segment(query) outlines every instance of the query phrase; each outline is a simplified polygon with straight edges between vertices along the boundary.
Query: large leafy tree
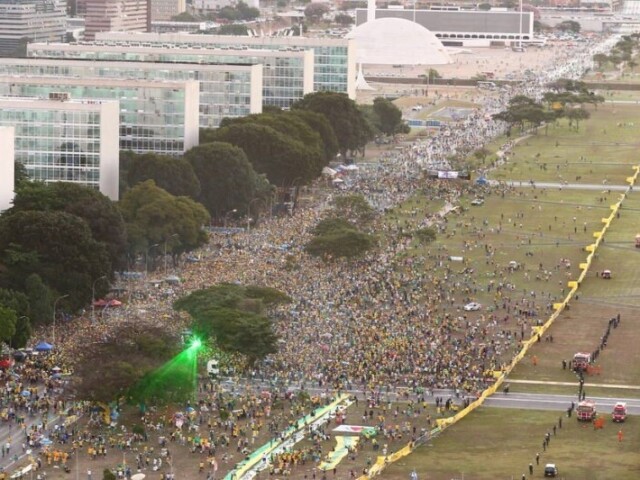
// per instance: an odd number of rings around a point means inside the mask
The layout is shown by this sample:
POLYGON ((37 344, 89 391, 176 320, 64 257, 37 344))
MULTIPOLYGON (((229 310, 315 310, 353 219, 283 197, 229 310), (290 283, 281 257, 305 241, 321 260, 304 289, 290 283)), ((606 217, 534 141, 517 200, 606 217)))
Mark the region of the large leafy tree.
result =
POLYGON ((190 150, 185 154, 185 158, 191 165, 199 179, 202 187, 201 192, 196 198, 200 203, 204 205, 212 216, 219 217, 228 211, 235 209, 244 210, 254 196, 257 183, 257 174, 242 149, 227 143, 214 142, 203 144, 190 150))
POLYGON ((287 115, 296 116, 302 119, 312 130, 320 135, 322 142, 325 162, 331 162, 339 151, 338 141, 334 131, 326 116, 309 110, 302 110, 298 109, 287 112, 287 115))
POLYGON ((309 254, 327 259, 340 258, 340 257, 349 258, 360 256, 372 248, 376 245, 376 238, 372 235, 359 230, 353 223, 346 219, 338 217, 330 217, 321 221, 314 230, 314 237, 305 245, 305 249, 309 254))
POLYGON ((387 135, 394 135, 398 133, 408 133, 408 126, 403 122, 401 110, 389 100, 382 97, 378 97, 374 99, 373 108, 378 120, 377 127, 383 133, 387 135))
POLYGON ((226 352, 243 354, 250 365, 269 354, 277 352, 277 338, 271 321, 264 313, 264 307, 290 301, 286 295, 276 289, 254 286, 244 286, 228 284, 220 284, 215 286, 193 292, 175 302, 174 308, 188 312, 194 320, 193 329, 201 335, 211 338, 217 347, 226 352))
POLYGON ((344 155, 349 151, 357 151, 362 150, 368 141, 372 139, 373 134, 366 120, 354 101, 350 99, 345 94, 333 92, 315 92, 307 95, 293 105, 293 109, 309 110, 324 115, 328 120, 334 131, 337 138, 339 151, 344 155))
MULTIPOLYGON (((139 393, 138 385, 142 380, 174 355, 178 348, 178 341, 167 333, 166 329, 151 325, 131 323, 118 327, 101 343, 92 344, 91 348, 83 350, 75 360, 74 388, 77 399, 104 402, 110 402, 139 393), (96 368, 96 359, 100 360, 100 368, 96 368)), ((166 390, 166 396, 160 395, 153 399, 169 398, 170 391, 166 390)), ((164 382, 163 389, 171 389, 171 382, 164 382)), ((178 384, 178 378, 172 379, 178 384)), ((133 398, 137 401, 142 399, 133 398)))
MULTIPOLYGON (((61 182, 55 182, 46 184, 41 182, 29 182, 21 184, 14 199, 14 206, 7 212, 7 216, 18 212, 31 211, 49 212, 62 211, 77 216, 87 224, 91 231, 94 240, 101 243, 107 250, 111 264, 116 268, 122 264, 126 243, 126 234, 125 225, 121 215, 114 202, 97 190, 77 184, 61 182)), ((110 274, 111 270, 102 272, 101 275, 110 274)))
POLYGON ((128 158, 127 182, 130 187, 147 180, 154 180, 157 186, 176 196, 188 196, 194 198, 198 198, 201 190, 201 185, 190 163, 183 159, 159 155, 152 153, 147 153, 139 155, 133 155, 128 158))
POLYGON ((12 309, 6 307, 0 306, 0 341, 5 342, 9 342, 14 335, 16 331, 17 316, 16 312, 12 309))
POLYGON ((54 299, 51 291, 38 274, 34 273, 26 278, 24 289, 26 295, 28 299, 29 309, 29 316, 34 325, 39 325, 49 323, 53 315, 53 305, 54 299))
POLYGON ((153 180, 148 180, 137 185, 126 193, 119 205, 127 226, 129 234, 129 252, 133 255, 146 251, 151 245, 164 243, 177 234, 178 242, 167 243, 171 253, 176 254, 192 250, 206 243, 208 237, 202 227, 210 222, 210 217, 204 206, 186 197, 177 197, 156 186, 153 180))
POLYGON ((29 299, 24 293, 12 290, 4 289, 0 289, 0 306, 14 311, 16 315, 15 331, 8 343, 15 348, 20 348, 24 347, 32 334, 30 318, 30 304, 29 299))
POLYGON ((255 123, 239 123, 216 129, 212 135, 212 140, 230 143, 242 149, 257 172, 265 174, 270 182, 275 185, 291 185, 294 180, 309 181, 317 177, 322 172, 314 162, 314 157, 318 153, 298 140, 284 134, 272 127, 255 123))
POLYGON ((308 159, 314 169, 318 170, 318 175, 323 167, 327 165, 329 160, 325 158, 323 140, 319 133, 314 130, 304 119, 297 115, 293 115, 289 112, 280 111, 272 112, 231 119, 225 119, 221 124, 222 127, 235 124, 240 124, 255 123, 267 126, 285 135, 302 143, 308 150, 308 159))
POLYGON ((25 287, 24 283, 29 274, 37 273, 48 287, 60 293, 69 294, 66 304, 75 309, 87 303, 91 296, 91 289, 87 287, 93 279, 111 271, 111 264, 107 250, 104 244, 95 240, 87 223, 76 215, 60 211, 36 211, 28 210, 5 215, 0 220, 0 262, 4 267, 2 282, 4 287, 21 290, 25 287), (16 251, 20 250, 21 254, 17 256, 16 251))

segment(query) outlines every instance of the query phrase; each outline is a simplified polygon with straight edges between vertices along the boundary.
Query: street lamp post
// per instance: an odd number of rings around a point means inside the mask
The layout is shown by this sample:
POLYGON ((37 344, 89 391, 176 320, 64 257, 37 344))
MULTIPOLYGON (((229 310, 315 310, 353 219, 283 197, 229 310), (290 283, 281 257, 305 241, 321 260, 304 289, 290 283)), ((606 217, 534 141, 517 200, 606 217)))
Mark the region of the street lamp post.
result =
POLYGON ((227 227, 227 223, 229 215, 230 215, 237 212, 237 209, 233 209, 226 213, 224 217, 224 225, 225 229, 227 227))
POLYGON ((178 234, 174 234, 164 240, 164 273, 166 278, 167 272, 167 242, 172 238, 177 237, 180 235, 178 234))
POLYGON ((104 275, 100 277, 96 279, 95 279, 92 285, 92 311, 91 320, 93 324, 95 321, 95 287, 97 282, 102 279, 107 279, 106 275, 104 275))
POLYGON ((145 258, 145 279, 147 278, 148 274, 148 257, 151 250, 152 249, 160 245, 161 244, 153 244, 147 248, 145 258))
MULTIPOLYGON (((249 203, 247 213, 247 232, 250 232, 251 214, 251 206, 252 206, 254 202, 258 201, 262 202, 264 201, 260 198, 253 198, 249 203)), ((256 218, 258 221, 259 217, 259 212, 257 212, 256 218)))
POLYGON ((54 301, 53 312, 52 334, 52 341, 55 348, 56 342, 55 330, 56 324, 56 310, 58 301, 65 298, 69 296, 69 294, 66 294, 59 297, 54 301))

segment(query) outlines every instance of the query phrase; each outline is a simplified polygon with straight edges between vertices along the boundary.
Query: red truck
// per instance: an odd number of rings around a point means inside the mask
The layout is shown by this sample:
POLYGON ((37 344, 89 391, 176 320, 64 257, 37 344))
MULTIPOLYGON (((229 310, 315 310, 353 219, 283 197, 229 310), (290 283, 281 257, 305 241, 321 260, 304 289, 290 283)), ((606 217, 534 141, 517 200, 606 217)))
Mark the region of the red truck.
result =
POLYGON ((626 420, 627 412, 627 407, 625 402, 617 402, 614 407, 612 414, 612 418, 613 422, 618 422, 622 423, 626 420))
POLYGON ((596 405, 594 401, 590 400, 586 400, 580 402, 577 407, 576 414, 577 412, 577 419, 580 421, 592 421, 597 417, 596 405))

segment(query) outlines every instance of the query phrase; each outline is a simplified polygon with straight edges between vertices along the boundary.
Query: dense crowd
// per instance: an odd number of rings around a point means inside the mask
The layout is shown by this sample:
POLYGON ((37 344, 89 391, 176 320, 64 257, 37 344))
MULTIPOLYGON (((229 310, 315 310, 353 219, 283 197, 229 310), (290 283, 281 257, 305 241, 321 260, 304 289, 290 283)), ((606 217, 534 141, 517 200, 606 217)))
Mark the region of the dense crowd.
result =
MULTIPOLYGON (((380 160, 350 173, 349 192, 363 194, 381 214, 372 228, 383 238, 380 248, 358 260, 325 262, 307 255, 302 251, 313 227, 324 216, 332 198, 295 211, 294 216, 266 219, 250 232, 215 234, 199 254, 200 262, 185 265, 179 272, 181 284, 152 286, 140 280, 122 281, 130 296, 122 307, 101 309, 94 317, 88 314, 58 326, 57 354, 31 356, 15 368, 12 376, 2 372, 1 418, 16 434, 16 443, 35 448, 48 430, 47 416, 61 412, 96 415, 89 405, 68 403, 62 392, 63 380, 52 368, 61 364, 64 369, 79 351, 110 336, 115 326, 128 322, 161 325, 178 333, 189 323, 187 317, 172 310, 172 302, 185 293, 222 282, 269 285, 287 293, 294 301, 272 312, 279 337, 279 352, 243 374, 257 383, 241 389, 203 384, 198 399, 179 419, 174 412, 148 411, 141 420, 159 438, 157 447, 133 454, 134 465, 164 472, 164 478, 172 478, 166 467, 171 464, 172 444, 186 445, 199 458, 200 470, 211 472, 217 462, 237 462, 253 450, 260 434, 275 439, 292 423, 315 408, 314 402, 278 397, 278 389, 262 392, 267 383, 281 387, 306 387, 328 391, 336 389, 360 390, 371 396, 409 386, 417 393, 438 388, 453 388, 465 395, 475 395, 491 381, 490 372, 509 362, 532 325, 554 302, 550 293, 522 291, 510 280, 511 269, 496 265, 490 282, 475 278, 473 269, 451 263, 448 252, 434 247, 419 258, 406 254, 412 247, 405 223, 397 221, 398 205, 419 192, 427 201, 444 205, 434 214, 411 212, 411 230, 431 226, 444 235, 456 234, 456 201, 472 187, 446 180, 423 180, 422 169, 450 170, 449 157, 469 154, 505 129, 488 115, 501 110, 512 95, 523 94, 539 98, 544 84, 560 77, 580 77, 593 54, 605 47, 586 48, 581 57, 572 52, 556 59, 558 67, 523 85, 508 88, 499 96, 485 96, 482 107, 455 125, 405 148, 381 155, 380 160), (481 293, 493 293, 493 300, 483 315, 464 312, 461 307, 481 293), (24 418, 41 415, 42 421, 24 422, 24 418)), ((139 437, 124 428, 118 435, 96 435, 88 430, 58 425, 47 435, 58 443, 89 452, 94 458, 114 449, 127 453, 139 437)), ((415 437, 416 429, 407 419, 420 414, 421 399, 400 413, 378 402, 376 416, 362 421, 378 426, 384 442, 415 437)), ((273 463, 280 473, 325 453, 312 448, 278 456, 273 463)), ((462 249, 484 248, 489 263, 496 248, 479 240, 467 241, 462 249)), ((542 278, 561 275, 561 261, 555 269, 541 267, 534 273, 542 278)), ((62 461, 63 454, 49 449, 45 461, 62 461)), ((3 455, 16 455, 17 445, 3 444, 3 455)), ((122 478, 131 473, 124 461, 117 471, 122 478)), ((506 156, 515 143, 509 141, 500 150, 506 156)), ((499 226, 484 225, 478 231, 480 240, 484 229, 503 229, 499 226)))

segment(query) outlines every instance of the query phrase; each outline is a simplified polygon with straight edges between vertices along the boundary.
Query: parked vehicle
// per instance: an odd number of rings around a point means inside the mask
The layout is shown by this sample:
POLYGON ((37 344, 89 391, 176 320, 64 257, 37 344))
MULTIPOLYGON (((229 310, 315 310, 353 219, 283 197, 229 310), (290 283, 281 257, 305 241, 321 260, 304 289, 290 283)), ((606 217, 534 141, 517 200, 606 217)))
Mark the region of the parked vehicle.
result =
POLYGON ((544 472, 544 476, 547 477, 556 477, 558 474, 558 470, 555 464, 546 464, 545 467, 544 472))
POLYGON ((617 402, 614 407, 612 414, 612 421, 621 423, 626 420, 627 412, 627 407, 625 402, 617 402))
POLYGON ((578 421, 592 421, 596 418, 597 414, 595 402, 591 400, 584 400, 579 403, 576 410, 577 416, 578 421))
POLYGON ((577 372, 581 372, 586 371, 591 362, 591 355, 592 354, 588 353, 579 352, 574 355, 573 362, 573 370, 577 372))
POLYGON ((479 311, 482 306, 482 305, 476 302, 472 302, 465 305, 464 308, 465 311, 479 311))

